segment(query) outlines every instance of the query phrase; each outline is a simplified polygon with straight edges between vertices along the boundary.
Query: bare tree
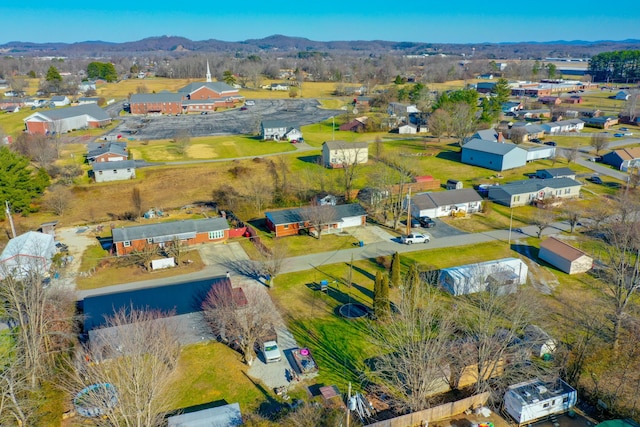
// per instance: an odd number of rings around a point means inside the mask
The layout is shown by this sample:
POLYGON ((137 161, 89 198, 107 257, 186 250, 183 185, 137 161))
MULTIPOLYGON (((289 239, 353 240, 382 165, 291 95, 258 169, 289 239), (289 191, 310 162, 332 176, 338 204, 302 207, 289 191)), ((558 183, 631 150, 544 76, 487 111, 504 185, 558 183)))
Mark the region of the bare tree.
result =
POLYGON ((97 425, 121 427, 152 427, 164 425, 164 418, 175 398, 172 393, 172 374, 176 369, 180 351, 179 337, 176 323, 166 319, 171 313, 155 311, 137 310, 131 307, 123 307, 108 318, 104 328, 94 331, 95 335, 89 346, 81 349, 77 354, 68 379, 65 385, 70 393, 75 394, 82 390, 86 391, 80 400, 83 407, 91 410, 96 416, 92 419, 97 425))
POLYGON ((72 191, 67 187, 59 185, 56 185, 49 188, 44 203, 46 207, 54 212, 57 216, 62 216, 69 207, 73 197, 72 191))
POLYGON ((345 146, 340 149, 341 153, 341 157, 340 161, 343 174, 343 185, 345 192, 345 197, 348 203, 352 200, 352 192, 354 181, 358 176, 360 171, 360 165, 367 162, 366 154, 368 150, 360 148, 351 148, 345 146))
POLYGON ((509 134, 511 141, 515 144, 520 144, 524 142, 527 132, 525 128, 523 127, 515 127, 510 130, 509 134))
POLYGON ((264 209, 265 205, 269 203, 273 200, 273 192, 268 183, 264 178, 257 175, 255 175, 245 181, 248 194, 248 198, 252 205, 256 214, 260 215, 264 209))
POLYGON ((577 146, 575 146, 571 148, 566 148, 562 150, 562 156, 566 158, 568 163, 570 163, 575 162, 578 157, 578 155, 579 151, 577 146))
POLYGON ((151 261, 158 257, 159 253, 159 248, 155 244, 145 243, 144 245, 132 251, 129 255, 129 259, 136 263, 141 264, 149 273, 151 270, 151 261))
POLYGON ((180 155, 185 155, 191 143, 191 135, 188 129, 181 129, 176 132, 174 139, 176 150, 180 155))
POLYGON ((600 152, 606 149, 609 145, 609 140, 605 133, 594 133, 590 140, 590 144, 596 151, 596 155, 599 155, 600 152))
POLYGON ((583 212, 575 207, 570 206, 563 209, 562 214, 566 217, 568 222, 570 226, 570 232, 573 233, 575 229, 583 215, 583 212))
POLYGON ((538 230, 537 233, 537 237, 541 238, 543 231, 551 225, 555 220, 555 216, 553 212, 549 210, 545 209, 537 209, 534 214, 532 221, 532 225, 536 226, 538 230))
POLYGON ((176 265, 181 265, 182 259, 189 249, 187 245, 181 240, 175 236, 169 244, 165 245, 164 249, 168 256, 174 257, 176 265))
POLYGON ((442 109, 438 109, 429 116, 428 120, 428 124, 429 130, 434 137, 437 137, 439 142, 440 142, 442 135, 447 136, 451 133, 452 123, 451 115, 446 111, 442 109))
POLYGON ((634 89, 629 92, 629 97, 625 102, 622 114, 629 117, 630 122, 634 122, 640 113, 640 90, 634 89))
POLYGON ((379 356, 375 358, 374 367, 368 374, 392 396, 395 405, 399 410, 416 411, 428 408, 436 394, 448 388, 443 373, 442 366, 446 364, 446 356, 449 350, 448 343, 453 330, 453 325, 448 309, 438 301, 434 288, 419 284, 409 292, 404 289, 399 302, 386 322, 372 322, 369 337, 379 356))
POLYGON ((314 204, 311 206, 301 209, 301 217, 307 225, 310 233, 315 235, 317 239, 321 238, 322 231, 331 223, 336 220, 336 212, 334 207, 330 205, 324 205, 314 204))
POLYGON ((247 301, 246 306, 233 297, 230 287, 214 286, 203 304, 203 309, 207 322, 215 334, 227 340, 230 344, 238 347, 247 365, 252 365, 255 356, 254 349, 257 342, 272 333, 273 327, 277 322, 276 311, 269 296, 258 289, 253 288, 243 290, 247 301))
POLYGON ((640 288, 640 204, 630 197, 623 197, 618 200, 616 214, 602 225, 606 240, 604 251, 603 267, 597 270, 603 278, 604 292, 610 299, 613 310, 612 322, 613 326, 613 333, 612 346, 615 351, 619 344, 622 331, 622 323, 627 313, 627 309, 631 300, 640 288))
POLYGON ((260 255, 260 259, 259 261, 261 269, 268 279, 269 287, 272 288, 275 286, 274 281, 275 277, 280 273, 288 255, 287 245, 276 239, 273 246, 268 250, 259 251, 260 255))
POLYGON ((457 102, 452 104, 449 113, 451 117, 451 132, 459 141, 460 145, 463 144, 467 136, 474 132, 477 126, 477 121, 474 109, 466 102, 457 102))
POLYGON ((138 218, 142 215, 143 209, 143 204, 142 195, 139 188, 137 186, 132 189, 131 199, 134 209, 137 218, 138 218))

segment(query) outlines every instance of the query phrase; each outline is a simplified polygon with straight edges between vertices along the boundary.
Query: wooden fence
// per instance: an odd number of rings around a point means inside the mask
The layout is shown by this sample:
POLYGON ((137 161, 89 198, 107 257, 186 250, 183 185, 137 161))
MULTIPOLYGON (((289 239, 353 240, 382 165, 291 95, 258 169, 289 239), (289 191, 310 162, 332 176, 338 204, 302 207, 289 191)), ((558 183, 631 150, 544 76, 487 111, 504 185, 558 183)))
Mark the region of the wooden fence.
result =
POLYGON ((394 418, 377 422, 369 425, 366 427, 408 427, 425 426, 429 423, 445 419, 462 413, 468 409, 475 408, 485 405, 488 400, 490 393, 486 392, 480 394, 471 396, 467 398, 453 402, 448 403, 424 410, 404 415, 394 418))

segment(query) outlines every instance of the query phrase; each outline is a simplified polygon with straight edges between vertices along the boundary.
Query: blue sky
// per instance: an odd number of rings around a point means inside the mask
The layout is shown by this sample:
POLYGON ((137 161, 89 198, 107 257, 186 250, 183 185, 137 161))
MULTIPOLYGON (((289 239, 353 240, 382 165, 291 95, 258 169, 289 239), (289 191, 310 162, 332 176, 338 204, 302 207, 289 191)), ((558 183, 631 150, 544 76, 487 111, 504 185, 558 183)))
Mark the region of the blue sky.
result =
POLYGON ((92 40, 115 42, 133 41, 152 36, 171 35, 187 37, 192 40, 215 39, 229 41, 238 41, 278 34, 307 38, 320 41, 349 40, 376 40, 453 43, 571 40, 620 40, 630 38, 640 39, 640 19, 633 10, 621 7, 607 7, 601 2, 586 0, 576 3, 520 2, 498 3, 463 0, 455 1, 416 1, 396 2, 379 0, 340 2, 295 1, 289 2, 274 2, 251 0, 232 2, 194 0, 173 2, 140 0, 93 2, 72 0, 56 2, 38 0, 26 1, 13 0, 0 3, 0 44, 12 41, 47 42, 74 42, 92 40))

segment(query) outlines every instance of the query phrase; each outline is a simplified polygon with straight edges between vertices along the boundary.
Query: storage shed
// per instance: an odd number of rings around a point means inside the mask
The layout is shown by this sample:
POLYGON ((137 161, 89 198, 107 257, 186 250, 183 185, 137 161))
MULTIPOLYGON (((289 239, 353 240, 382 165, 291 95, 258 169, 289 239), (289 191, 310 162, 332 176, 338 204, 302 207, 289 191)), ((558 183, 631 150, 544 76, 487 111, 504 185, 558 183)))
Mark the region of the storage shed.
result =
POLYGON ((512 293, 516 291, 518 286, 526 283, 528 271, 527 265, 522 260, 515 258, 505 258, 486 262, 442 269, 440 273, 439 282, 442 287, 451 294, 456 296, 491 290, 500 294, 512 293))
POLYGON ((550 383, 546 383, 538 379, 537 379, 513 385, 509 387, 504 396, 504 409, 509 416, 515 421, 518 426, 528 424, 554 414, 561 414, 568 411, 576 404, 577 398, 577 391, 560 379, 550 383))
POLYGON ((533 354, 537 357, 544 357, 545 355, 552 354, 556 351, 556 343, 547 332, 538 326, 534 325, 527 325, 524 330, 524 341, 531 349, 533 354))
POLYGON ((574 274, 586 272, 592 268, 593 264, 593 259, 582 251, 554 237, 549 237, 540 244, 540 250, 538 256, 540 259, 552 265, 562 271, 568 274, 574 274))
POLYGON ((448 179, 446 185, 446 189, 449 190, 458 189, 462 189, 463 187, 463 182, 458 180, 450 179, 448 179))

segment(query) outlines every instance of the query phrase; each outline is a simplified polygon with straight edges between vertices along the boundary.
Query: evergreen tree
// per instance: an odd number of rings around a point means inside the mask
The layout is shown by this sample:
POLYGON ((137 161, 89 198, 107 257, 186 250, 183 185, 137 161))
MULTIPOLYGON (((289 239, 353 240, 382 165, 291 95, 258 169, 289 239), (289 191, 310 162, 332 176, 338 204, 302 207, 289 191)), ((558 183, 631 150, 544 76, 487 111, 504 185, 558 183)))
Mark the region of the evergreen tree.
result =
MULTIPOLYGON (((44 169, 39 169, 35 174, 31 168, 29 159, 14 152, 5 147, 0 147, 0 202, 9 201, 12 211, 25 213, 36 211, 32 203, 34 199, 40 196, 49 183, 49 177, 44 169)), ((4 218, 4 209, 0 214, 0 218, 4 218)))
POLYGON ((390 307, 389 284, 389 278, 387 274, 383 273, 381 282, 380 287, 380 302, 382 317, 387 317, 390 313, 390 307))
POLYGON ((51 65, 48 70, 45 78, 47 82, 54 83, 61 83, 62 81, 62 77, 59 72, 55 66, 51 65))
POLYGON ((382 280, 383 274, 381 271, 377 271, 374 283, 373 298, 373 308, 374 314, 376 319, 380 319, 382 316, 382 296, 383 298, 382 291, 382 280))
POLYGON ((401 267, 400 256, 398 252, 395 252, 392 259, 390 276, 391 281, 390 286, 393 287, 398 287, 400 284, 400 271, 401 267))
POLYGON ((495 98, 500 105, 508 101, 511 95, 511 88, 507 79, 503 78, 499 78, 494 87, 493 91, 496 95, 495 98))

